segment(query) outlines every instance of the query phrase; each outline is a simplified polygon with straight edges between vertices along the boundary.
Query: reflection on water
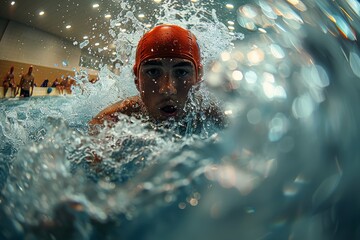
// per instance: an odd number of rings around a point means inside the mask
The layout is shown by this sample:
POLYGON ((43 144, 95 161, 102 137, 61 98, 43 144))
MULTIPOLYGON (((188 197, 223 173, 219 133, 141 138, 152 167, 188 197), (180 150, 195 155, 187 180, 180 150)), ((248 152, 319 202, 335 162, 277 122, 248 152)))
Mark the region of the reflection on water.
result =
POLYGON ((0 214, 2 218, 0 236, 4 238, 47 237, 91 239, 107 238, 114 239, 240 239, 359 239, 359 195, 357 191, 359 155, 357 144, 359 140, 357 103, 359 99, 359 69, 360 63, 358 44, 360 3, 354 0, 334 1, 263 1, 245 2, 238 10, 233 22, 244 29, 245 39, 232 35, 205 3, 184 9, 171 2, 164 3, 158 16, 159 22, 170 22, 191 28, 198 37, 204 56, 205 68, 209 69, 204 84, 221 102, 230 120, 229 128, 216 134, 181 136, 173 128, 156 126, 125 117, 113 128, 104 130, 96 137, 87 135, 86 122, 103 107, 116 100, 133 94, 131 68, 134 44, 147 26, 140 25, 129 11, 120 12, 117 21, 134 25, 138 30, 112 35, 118 42, 118 59, 126 59, 120 78, 126 79, 125 83, 104 68, 101 73, 102 80, 93 85, 85 83, 70 98, 36 99, 2 102, 1 129, 1 161, 0 175, 2 192, 0 214), (95 166, 86 162, 96 151, 105 161, 95 166))

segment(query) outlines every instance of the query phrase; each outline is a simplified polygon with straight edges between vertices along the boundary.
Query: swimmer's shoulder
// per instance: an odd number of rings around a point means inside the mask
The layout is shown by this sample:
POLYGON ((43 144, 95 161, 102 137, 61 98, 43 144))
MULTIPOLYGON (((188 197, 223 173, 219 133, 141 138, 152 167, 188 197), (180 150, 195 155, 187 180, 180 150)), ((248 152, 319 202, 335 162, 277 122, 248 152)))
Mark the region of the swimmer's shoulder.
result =
POLYGON ((212 102, 210 106, 210 107, 205 110, 205 113, 208 119, 209 119, 220 129, 226 128, 226 127, 228 124, 228 120, 222 108, 217 103, 213 102, 212 102))
POLYGON ((91 125, 103 124, 105 122, 103 121, 113 122, 117 122, 119 113, 120 114, 124 114, 130 116, 137 113, 140 113, 142 108, 142 102, 139 96, 133 96, 123 100, 119 101, 109 106, 104 109, 93 118, 89 123, 91 125))
POLYGON ((223 107, 219 101, 213 96, 212 95, 208 95, 206 100, 200 95, 198 99, 199 100, 201 105, 203 105, 203 113, 205 114, 206 118, 212 122, 220 129, 221 129, 225 128, 228 124, 228 120, 226 115, 225 114, 223 107))

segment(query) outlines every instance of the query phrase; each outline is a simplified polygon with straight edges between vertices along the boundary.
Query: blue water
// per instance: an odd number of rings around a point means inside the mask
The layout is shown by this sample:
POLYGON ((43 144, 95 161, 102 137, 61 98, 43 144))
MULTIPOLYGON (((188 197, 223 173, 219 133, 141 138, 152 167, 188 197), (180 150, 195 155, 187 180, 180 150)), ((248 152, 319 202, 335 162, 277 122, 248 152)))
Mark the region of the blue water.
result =
MULTIPOLYGON (((359 211, 360 196, 358 191, 359 173, 359 127, 360 53, 357 41, 360 26, 359 22, 360 4, 356 1, 265 1, 244 2, 236 12, 235 24, 242 27, 245 36, 243 40, 226 35, 226 26, 215 17, 174 19, 177 8, 170 8, 160 21, 167 19, 183 25, 202 24, 193 30, 198 34, 201 47, 207 46, 204 56, 206 73, 203 87, 217 98, 228 115, 230 124, 225 130, 206 129, 200 134, 179 135, 174 125, 156 126, 124 117, 112 129, 105 129, 96 137, 87 133, 87 123, 100 109, 119 99, 133 94, 135 90, 104 69, 100 72, 105 81, 83 85, 84 93, 75 88, 73 96, 54 98, 32 98, 28 100, 1 101, 1 154, 0 175, 1 181, 0 238, 10 239, 41 238, 73 239, 359 239, 359 211), (94 151, 102 156, 105 161, 94 166, 87 161, 94 151), (223 35, 222 44, 214 41, 223 35)), ((119 78, 132 82, 130 63, 119 78)), ((131 39, 138 35, 124 33, 121 38, 131 39)))

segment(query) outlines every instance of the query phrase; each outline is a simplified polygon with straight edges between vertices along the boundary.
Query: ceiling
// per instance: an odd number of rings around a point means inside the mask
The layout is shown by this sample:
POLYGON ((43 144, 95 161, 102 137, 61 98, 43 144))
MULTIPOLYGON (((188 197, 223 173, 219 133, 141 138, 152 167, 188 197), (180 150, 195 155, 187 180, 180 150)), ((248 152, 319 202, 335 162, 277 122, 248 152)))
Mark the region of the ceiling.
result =
MULTIPOLYGON (((112 44, 109 32, 110 21, 118 16, 124 7, 129 7, 129 4, 124 4, 124 2, 131 3, 132 7, 128 9, 141 21, 151 23, 151 18, 155 9, 165 1, 163 0, 90 0, 18 0, 0 0, 0 17, 21 23, 55 35, 61 38, 66 39, 72 42, 76 41, 80 43, 84 41, 84 36, 89 36, 89 44, 86 48, 109 48, 101 53, 94 53, 100 56, 110 56, 115 46, 112 44), (108 14, 112 15, 109 19, 104 16, 108 14), (139 18, 139 14, 144 14, 143 18, 139 18), (71 25, 71 28, 66 28, 67 25, 71 25), (44 15, 39 15, 42 10, 44 15), (97 3, 98 7, 93 7, 97 3), (96 42, 100 46, 95 46, 96 42), (15 2, 12 6, 11 2, 15 2)), ((216 9, 217 15, 220 20, 225 23, 229 20, 234 20, 234 13, 237 6, 232 9, 225 7, 231 0, 225 2, 208 0, 203 2, 216 9)), ((177 0, 176 2, 180 4, 185 4, 195 0, 177 0)), ((239 1, 232 0, 238 4, 239 1)), ((126 26, 119 26, 122 27, 126 28, 126 26)))
POLYGON ((55 35, 68 40, 82 42, 84 36, 89 36, 90 45, 99 42, 103 47, 105 43, 101 42, 101 36, 108 33, 103 29, 108 29, 110 20, 105 18, 105 14, 110 14, 113 16, 121 10, 119 4, 114 4, 110 1, 96 1, 100 4, 98 8, 92 8, 93 2, 86 0, 30 0, 14 0, 15 4, 11 5, 12 1, 6 0, 4 1, 0 1, 0 17, 22 23, 27 25, 55 35), (39 15, 40 11, 44 11, 44 15, 39 15), (71 28, 67 29, 66 25, 71 25, 71 28))

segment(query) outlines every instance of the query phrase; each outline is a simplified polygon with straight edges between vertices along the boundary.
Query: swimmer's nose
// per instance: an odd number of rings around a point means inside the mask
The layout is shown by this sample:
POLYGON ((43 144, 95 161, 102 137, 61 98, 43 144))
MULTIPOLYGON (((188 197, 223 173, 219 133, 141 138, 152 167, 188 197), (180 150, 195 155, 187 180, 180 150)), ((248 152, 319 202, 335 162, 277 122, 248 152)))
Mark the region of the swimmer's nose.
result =
POLYGON ((177 89, 176 91, 175 82, 170 78, 172 77, 165 77, 161 84, 159 91, 160 94, 170 95, 174 95, 177 94, 177 89))

